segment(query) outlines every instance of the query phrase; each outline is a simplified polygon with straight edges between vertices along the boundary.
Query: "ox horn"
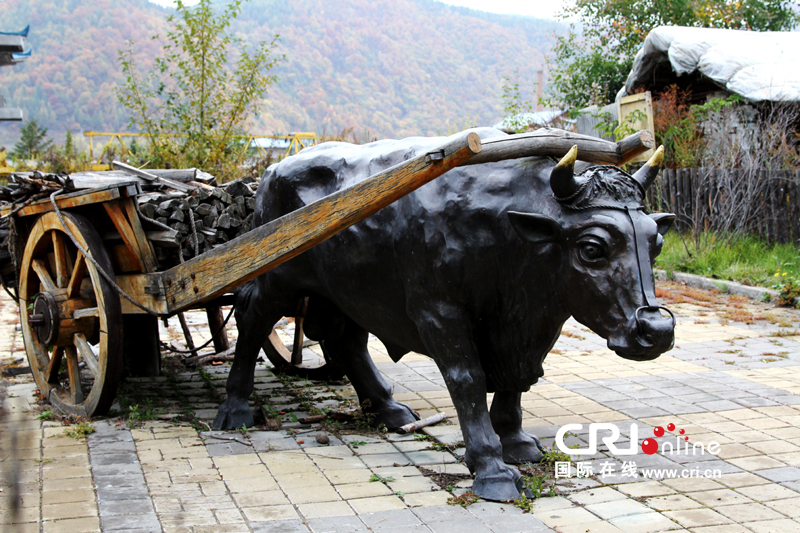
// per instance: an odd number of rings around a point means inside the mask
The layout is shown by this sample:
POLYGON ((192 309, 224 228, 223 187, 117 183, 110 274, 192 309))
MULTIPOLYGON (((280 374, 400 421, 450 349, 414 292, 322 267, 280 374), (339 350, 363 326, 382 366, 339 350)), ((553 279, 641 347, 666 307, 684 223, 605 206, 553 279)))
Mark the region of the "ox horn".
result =
POLYGON ((661 145, 647 163, 640 168, 632 177, 642 186, 643 190, 647 190, 655 180, 662 165, 664 157, 664 146, 661 145))
POLYGON ((578 186, 574 176, 574 165, 577 158, 578 148, 575 144, 552 170, 550 178, 550 183, 552 191, 557 198, 566 198, 570 196, 577 190, 578 186))

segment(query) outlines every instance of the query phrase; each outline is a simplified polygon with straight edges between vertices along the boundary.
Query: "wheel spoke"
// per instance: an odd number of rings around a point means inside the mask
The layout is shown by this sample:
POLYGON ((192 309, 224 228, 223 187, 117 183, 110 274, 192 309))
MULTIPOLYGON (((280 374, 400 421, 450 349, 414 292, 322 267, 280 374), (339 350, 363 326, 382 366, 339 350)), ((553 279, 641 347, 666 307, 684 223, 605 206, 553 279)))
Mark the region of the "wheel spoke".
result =
POLYGON ((66 354, 72 401, 75 405, 79 404, 83 402, 83 395, 81 387, 80 374, 78 364, 77 352, 75 346, 68 346, 65 350, 66 354))
POLYGON ((39 278, 40 284, 45 291, 55 290, 57 286, 50 275, 45 262, 40 259, 35 259, 30 263, 33 269, 39 278))
POLYGON ((82 253, 78 252, 77 258, 67 287, 68 297, 73 298, 77 297, 80 291, 81 284, 86 272, 86 263, 85 258, 82 253))
POLYGON ((95 378, 97 380, 99 363, 95 354, 91 346, 83 334, 77 332, 74 336, 74 344, 78 352, 95 378))
POLYGON ((65 288, 70 278, 68 270, 66 249, 64 243, 64 234, 55 230, 51 232, 54 252, 55 270, 57 287, 65 288))
POLYGON ((72 318, 76 320, 83 318, 92 317, 99 317, 99 311, 97 307, 93 307, 91 308, 87 308, 74 311, 72 318))
POLYGON ((54 385, 59 383, 58 375, 61 364, 62 357, 64 353, 64 347, 54 347, 52 352, 47 370, 47 382, 54 385))

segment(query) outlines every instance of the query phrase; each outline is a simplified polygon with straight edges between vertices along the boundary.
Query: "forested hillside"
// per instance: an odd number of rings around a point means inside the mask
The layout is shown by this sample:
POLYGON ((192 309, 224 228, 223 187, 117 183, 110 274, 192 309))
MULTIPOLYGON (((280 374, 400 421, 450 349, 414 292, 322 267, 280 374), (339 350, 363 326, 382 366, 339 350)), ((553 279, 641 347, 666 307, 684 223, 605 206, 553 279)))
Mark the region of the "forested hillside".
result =
MULTIPOLYGON (((350 126, 359 134, 367 130, 380 137, 443 133, 468 123, 487 125, 502 117, 501 78, 518 68, 525 88, 532 90, 532 80, 550 46, 552 33, 561 27, 555 22, 530 18, 495 15, 449 6, 430 0, 250 0, 232 28, 251 43, 281 34, 280 51, 288 58, 274 72, 280 77, 250 131, 264 133, 297 131, 336 132, 350 126)), ((145 0, 3 0, 3 30, 15 30, 31 24, 29 39, 34 48, 33 56, 21 65, 0 69, 0 90, 10 104, 24 109, 28 118, 36 118, 58 140, 66 130, 127 131, 127 112, 117 102, 113 88, 122 80, 116 54, 129 38, 136 42, 143 68, 148 66, 161 47, 149 37, 166 29, 165 18, 169 11, 145 0)), ((19 125, 0 124, 0 143, 9 143, 18 137, 19 125)))

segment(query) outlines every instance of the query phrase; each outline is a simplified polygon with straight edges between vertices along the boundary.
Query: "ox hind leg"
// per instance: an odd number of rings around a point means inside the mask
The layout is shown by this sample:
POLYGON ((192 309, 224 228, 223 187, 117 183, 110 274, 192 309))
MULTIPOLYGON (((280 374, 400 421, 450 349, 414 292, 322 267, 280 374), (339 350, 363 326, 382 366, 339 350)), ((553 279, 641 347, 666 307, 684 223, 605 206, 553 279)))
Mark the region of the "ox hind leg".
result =
POLYGON ((263 289, 257 279, 240 286, 236 293, 236 323, 239 334, 235 350, 235 356, 226 385, 227 399, 220 407, 211 427, 216 430, 235 429, 254 426, 254 422, 248 401, 254 387, 254 371, 259 351, 266 340, 271 330, 271 326, 279 321, 283 314, 271 310, 264 296, 263 289))
POLYGON ((518 464, 539 462, 543 456, 541 444, 537 437, 524 432, 521 427, 522 421, 522 412, 520 404, 521 393, 504 391, 497 391, 494 396, 490 411, 492 426, 500 439, 503 453, 503 460, 510 464, 518 464))
POLYGON ((390 388, 373 362, 367 348, 368 332, 344 315, 344 328, 337 337, 325 337, 325 349, 344 371, 356 390, 363 411, 374 416, 373 420, 376 425, 383 424, 389 429, 394 429, 419 419, 410 407, 394 399, 390 388))

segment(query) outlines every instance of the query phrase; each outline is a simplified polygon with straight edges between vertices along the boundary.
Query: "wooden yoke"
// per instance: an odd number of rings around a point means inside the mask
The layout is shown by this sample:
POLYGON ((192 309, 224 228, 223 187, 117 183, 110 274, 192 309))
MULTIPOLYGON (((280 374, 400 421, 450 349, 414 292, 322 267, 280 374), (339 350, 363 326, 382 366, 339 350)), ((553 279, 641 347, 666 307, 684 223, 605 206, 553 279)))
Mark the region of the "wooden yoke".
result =
MULTIPOLYGON (((172 314, 223 294, 294 257, 348 227, 366 218, 451 169, 461 165, 481 151, 481 140, 475 132, 463 134, 432 151, 394 166, 351 187, 334 193, 243 235, 219 247, 160 274, 149 274, 151 295, 158 286, 158 300, 166 299, 166 314, 172 314)), ((158 306, 161 313, 164 306, 158 306)))
POLYGON ((465 165, 481 164, 525 157, 538 156, 563 157, 574 145, 578 145, 578 159, 589 163, 617 165, 624 164, 655 145, 653 134, 646 130, 635 133, 615 143, 600 138, 548 128, 543 128, 533 132, 506 136, 482 141, 482 149, 480 154, 466 161, 465 165))

